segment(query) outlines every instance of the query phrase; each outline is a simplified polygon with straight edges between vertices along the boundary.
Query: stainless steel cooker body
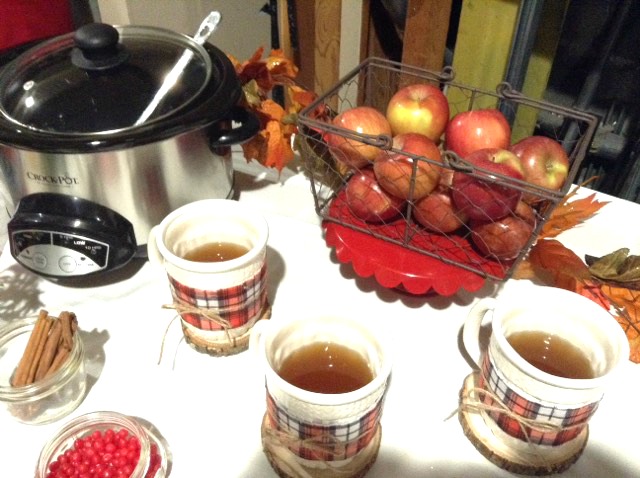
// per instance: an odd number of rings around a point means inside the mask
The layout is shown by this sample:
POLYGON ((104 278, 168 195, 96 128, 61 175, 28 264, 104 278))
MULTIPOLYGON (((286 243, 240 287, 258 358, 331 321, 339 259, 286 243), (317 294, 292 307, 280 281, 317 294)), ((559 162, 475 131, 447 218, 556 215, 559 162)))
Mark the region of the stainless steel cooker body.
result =
POLYGON ((230 148, 251 138, 260 130, 259 118, 241 105, 242 87, 231 62, 225 54, 209 43, 201 44, 174 32, 148 27, 114 27, 103 24, 89 24, 72 34, 52 39, 24 53, 0 73, 0 192, 12 217, 7 227, 12 256, 28 268, 43 275, 62 277, 84 275, 119 268, 145 248, 150 229, 174 209, 199 199, 228 198, 233 194, 233 171, 230 148))
POLYGON ((120 150, 86 153, 51 153, 21 149, 0 144, 0 167, 2 174, 0 189, 8 192, 6 207, 13 212, 22 198, 30 194, 43 193, 55 193, 82 198, 109 208, 125 217, 133 226, 136 241, 140 247, 146 243, 149 230, 169 212, 178 207, 199 199, 231 197, 233 190, 233 171, 230 146, 210 147, 207 131, 203 128, 160 141, 120 150))

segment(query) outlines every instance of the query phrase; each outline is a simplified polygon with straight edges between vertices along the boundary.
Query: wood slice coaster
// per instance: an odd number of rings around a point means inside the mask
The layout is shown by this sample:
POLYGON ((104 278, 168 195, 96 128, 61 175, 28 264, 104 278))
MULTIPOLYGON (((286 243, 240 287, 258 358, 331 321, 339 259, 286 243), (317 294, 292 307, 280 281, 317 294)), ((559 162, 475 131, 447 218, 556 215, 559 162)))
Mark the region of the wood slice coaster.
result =
MULTIPOLYGON (((231 340, 224 334, 216 334, 221 336, 215 341, 208 339, 202 335, 198 335, 181 320, 183 333, 186 341, 190 346, 199 352, 208 354, 214 356, 230 356, 247 350, 251 332, 251 328, 241 335, 237 337, 232 337, 231 340)), ((268 320, 271 316, 271 305, 267 302, 259 319, 257 320, 268 320)))
MULTIPOLYGON (((571 467, 578 459, 582 453, 588 440, 588 426, 574 439, 562 445, 554 447, 530 444, 508 435, 496 426, 492 427, 485 422, 484 416, 481 412, 464 410, 462 405, 457 413, 465 435, 480 453, 490 462, 503 469, 513 473, 532 476, 543 476, 561 473, 571 467)), ((460 393, 461 398, 469 391, 477 387, 478 372, 474 372, 466 377, 460 393)))
POLYGON ((372 439, 368 445, 352 458, 343 462, 332 462, 314 461, 303 459, 292 452, 285 446, 268 439, 266 432, 271 427, 271 423, 266 413, 262 421, 261 432, 263 450, 271 466, 280 478, 361 478, 365 476, 377 459, 381 438, 381 427, 379 423, 372 439))

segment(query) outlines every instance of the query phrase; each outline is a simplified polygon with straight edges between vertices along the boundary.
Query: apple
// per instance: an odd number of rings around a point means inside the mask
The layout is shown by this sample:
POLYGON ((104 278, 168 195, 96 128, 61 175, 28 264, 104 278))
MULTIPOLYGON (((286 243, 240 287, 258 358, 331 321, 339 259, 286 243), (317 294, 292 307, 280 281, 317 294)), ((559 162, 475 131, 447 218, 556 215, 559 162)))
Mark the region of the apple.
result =
POLYGON ((535 227, 537 220, 537 214, 533 207, 527 203, 521 199, 514 210, 514 214, 528 223, 535 227))
POLYGON ((472 241, 481 253, 489 257, 500 260, 512 260, 516 259, 530 238, 537 222, 535 210, 521 199, 514 210, 513 214, 496 221, 471 221, 470 228, 472 241))
POLYGON ((461 227, 468 219, 466 215, 455 208, 452 202, 451 196, 447 190, 442 188, 438 188, 432 193, 416 202, 413 211, 414 220, 428 230, 439 233, 450 233, 455 231, 461 227))
MULTIPOLYGON (((568 176, 570 166, 570 162, 567 154, 563 147, 556 141, 544 136, 531 136, 523 139, 511 146, 510 150, 519 158, 523 168, 525 181, 538 186, 557 191, 563 186, 568 176)), ((528 194, 524 196, 527 202, 534 203, 542 199, 532 194, 528 194)))
MULTIPOLYGON (((374 108, 366 106, 359 106, 343 111, 332 120, 332 125, 349 130, 360 135, 368 135, 377 136, 381 135, 392 136, 391 128, 385 116, 374 108)), ((324 138, 333 157, 338 161, 351 168, 359 168, 371 163, 379 152, 379 148, 365 143, 356 139, 349 138, 338 133, 326 132, 324 138)))
POLYGON ((475 170, 475 174, 468 173, 463 171, 456 171, 453 176, 451 190, 453 202, 457 209, 466 215, 471 219, 481 221, 492 221, 502 218, 514 210, 521 198, 522 194, 519 190, 509 186, 492 173, 500 174, 506 177, 523 180, 523 172, 518 159, 513 153, 503 149, 487 148, 473 152, 464 159, 472 165, 487 171, 475 170))
POLYGON ((480 222, 471 222, 471 237, 473 242, 480 252, 489 257, 499 260, 512 260, 516 259, 530 238, 533 231, 533 225, 518 216, 510 215, 496 221, 480 222))
POLYGON ((404 87, 397 91, 388 102, 386 116, 391 126, 393 135, 412 132, 423 134, 433 141, 438 142, 448 122, 450 114, 448 100, 440 88, 430 84, 413 84, 404 87))
POLYGON ((345 199, 350 209, 355 216, 367 222, 384 222, 391 219, 400 214, 404 201, 385 192, 379 185, 371 168, 367 168, 356 172, 349 179, 345 188, 345 199))
POLYGON ((511 143, 511 128, 505 116, 498 109, 479 109, 458 113, 448 123, 445 130, 445 141, 446 149, 454 152, 459 156, 463 158, 477 150, 487 148, 493 148, 508 149, 511 143))
POLYGON ((427 195, 436 188, 439 182, 441 167, 435 165, 424 160, 417 160, 414 186, 412 192, 412 179, 414 164, 414 159, 401 153, 408 153, 435 161, 441 162, 441 153, 437 145, 424 135, 416 133, 403 133, 394 137, 392 147, 400 152, 380 150, 374 162, 373 167, 376 178, 384 190, 391 194, 404 200, 412 199, 417 200, 427 195))

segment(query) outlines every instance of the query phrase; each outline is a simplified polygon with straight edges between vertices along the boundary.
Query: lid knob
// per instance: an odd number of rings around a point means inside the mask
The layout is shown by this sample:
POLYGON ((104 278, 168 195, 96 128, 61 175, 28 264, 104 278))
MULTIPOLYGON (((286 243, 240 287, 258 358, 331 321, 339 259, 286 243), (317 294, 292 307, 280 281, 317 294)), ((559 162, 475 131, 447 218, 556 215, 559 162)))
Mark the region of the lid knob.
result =
POLYGON ((128 53, 119 42, 119 34, 116 28, 110 25, 102 23, 90 23, 81 27, 76 31, 74 36, 75 46, 72 51, 71 58, 73 64, 78 67, 87 70, 104 70, 113 68, 121 64, 126 61, 128 57, 128 53))

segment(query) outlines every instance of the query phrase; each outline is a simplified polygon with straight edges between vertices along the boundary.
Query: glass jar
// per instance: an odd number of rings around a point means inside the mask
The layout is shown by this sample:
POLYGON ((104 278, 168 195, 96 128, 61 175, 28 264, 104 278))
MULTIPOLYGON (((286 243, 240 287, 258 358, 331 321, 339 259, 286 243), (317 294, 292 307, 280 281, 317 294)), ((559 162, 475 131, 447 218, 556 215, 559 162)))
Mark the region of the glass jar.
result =
POLYGON ((19 421, 26 424, 41 424, 53 422, 67 415, 77 408, 84 398, 86 389, 86 378, 84 348, 79 332, 74 334, 73 345, 70 355, 58 371, 48 377, 26 386, 14 387, 9 383, 23 354, 37 318, 31 318, 14 320, 0 329, 0 404, 14 417, 19 421))
POLYGON ((44 478, 48 476, 50 465, 66 452, 74 448, 78 439, 89 439, 96 432, 100 432, 103 436, 109 429, 116 433, 125 430, 129 436, 137 439, 140 445, 140 457, 129 478, 166 478, 168 467, 168 451, 165 445, 151 429, 132 417, 114 411, 97 411, 80 416, 70 421, 59 430, 56 434, 43 448, 39 457, 35 473, 35 478, 44 478), (154 464, 157 469, 154 473, 154 464))

